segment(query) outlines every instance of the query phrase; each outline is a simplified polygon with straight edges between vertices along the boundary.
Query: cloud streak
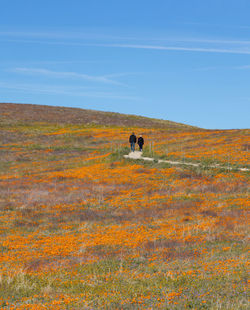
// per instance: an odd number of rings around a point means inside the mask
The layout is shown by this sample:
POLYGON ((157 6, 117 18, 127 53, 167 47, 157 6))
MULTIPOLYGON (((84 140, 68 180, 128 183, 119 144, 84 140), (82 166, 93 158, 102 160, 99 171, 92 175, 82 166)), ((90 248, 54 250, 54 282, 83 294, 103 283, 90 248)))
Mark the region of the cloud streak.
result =
POLYGON ((88 91, 84 88, 68 87, 62 86, 58 86, 52 85, 54 86, 39 84, 32 84, 12 83, 0 82, 0 89, 8 90, 22 91, 20 92, 31 93, 47 94, 58 95, 63 95, 79 97, 99 98, 106 99, 118 100, 122 100, 137 101, 142 99, 138 97, 108 92, 92 91, 88 91))
POLYGON ((213 44, 222 44, 226 45, 229 44, 229 41, 217 40, 176 40, 176 45, 165 45, 145 44, 123 43, 87 43, 64 41, 56 41, 20 40, 8 40, 6 41, 16 43, 39 44, 57 45, 70 46, 95 47, 123 48, 137 49, 152 50, 173 51, 182 52, 210 53, 229 54, 233 54, 250 55, 250 42, 246 41, 241 41, 239 42, 235 41, 231 41, 231 44, 235 45, 236 43, 240 45, 243 44, 247 45, 243 47, 234 46, 232 47, 225 46, 221 47, 213 44), (187 46, 187 43, 194 43, 198 44, 205 43, 210 44, 206 47, 200 46, 187 46), (184 45, 180 46, 180 42, 186 43, 184 45))
POLYGON ((131 35, 102 33, 97 29, 84 29, 79 31, 64 32, 58 31, 39 31, 28 32, 22 31, 4 31, 0 32, 0 39, 5 42, 33 44, 62 45, 67 46, 100 47, 142 49, 160 50, 182 52, 211 53, 238 54, 250 55, 250 40, 239 40, 233 39, 194 37, 180 36, 162 35, 143 33, 132 36, 131 35))
POLYGON ((236 69, 245 70, 249 70, 250 69, 250 65, 245 65, 241 66, 235 67, 236 69))
MULTIPOLYGON (((14 31, 0 31, 0 37, 19 38, 36 38, 45 39, 60 39, 75 40, 73 39, 82 40, 106 40, 126 41, 135 41, 139 42, 144 41, 161 41, 176 42, 201 43, 224 44, 231 44, 250 45, 250 40, 236 40, 218 39, 198 38, 182 37, 174 36, 176 37, 168 36, 160 36, 149 37, 148 34, 140 34, 140 36, 103 34, 94 32, 89 29, 84 31, 66 32, 36 32, 14 31)), ((34 42, 40 42, 35 40, 34 42)))
POLYGON ((95 76, 74 72, 64 72, 54 71, 46 69, 40 68, 26 68, 20 67, 22 68, 16 68, 9 70, 16 73, 18 73, 36 75, 42 75, 50 77, 59 78, 73 78, 85 80, 91 82, 103 83, 108 84, 123 86, 125 86, 125 84, 119 82, 109 78, 110 77, 116 77, 120 76, 127 75, 126 73, 113 74, 100 76, 95 76))
POLYGON ((89 46, 106 47, 134 49, 156 50, 169 51, 190 52, 213 53, 217 53, 236 54, 241 54, 250 55, 250 49, 238 49, 218 48, 211 48, 191 47, 183 47, 171 46, 151 45, 130 44, 88 44, 89 46))

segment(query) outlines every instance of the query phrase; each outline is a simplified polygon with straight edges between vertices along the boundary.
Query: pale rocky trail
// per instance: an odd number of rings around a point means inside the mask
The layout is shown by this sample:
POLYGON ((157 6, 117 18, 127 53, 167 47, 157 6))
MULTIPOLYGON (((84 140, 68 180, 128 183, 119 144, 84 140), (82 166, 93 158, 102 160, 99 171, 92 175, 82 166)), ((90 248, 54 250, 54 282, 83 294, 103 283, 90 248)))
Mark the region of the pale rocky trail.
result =
MULTIPOLYGON (((167 163, 171 165, 181 165, 197 167, 202 167, 202 164, 198 163, 194 163, 178 161, 164 160, 156 159, 149 157, 144 157, 142 156, 142 152, 138 151, 133 151, 135 152, 131 152, 127 155, 124 155, 124 158, 127 158, 137 160, 151 161, 155 161, 158 163, 167 163)), ((250 169, 246 168, 235 168, 228 166, 222 166, 218 164, 214 164, 214 165, 205 166, 211 168, 216 168, 228 170, 249 171, 250 169)))

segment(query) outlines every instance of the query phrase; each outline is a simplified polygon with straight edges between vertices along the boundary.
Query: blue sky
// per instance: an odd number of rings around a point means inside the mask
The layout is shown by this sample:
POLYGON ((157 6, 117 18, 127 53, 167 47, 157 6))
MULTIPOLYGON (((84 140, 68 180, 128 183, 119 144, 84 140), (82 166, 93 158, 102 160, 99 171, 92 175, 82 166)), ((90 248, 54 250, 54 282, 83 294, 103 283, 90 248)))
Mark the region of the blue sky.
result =
POLYGON ((36 0, 0 0, 0 102, 13 102, 75 107, 142 115, 166 119, 207 128, 249 128, 250 99, 250 0, 211 0, 207 1, 195 0, 84 0, 36 0))

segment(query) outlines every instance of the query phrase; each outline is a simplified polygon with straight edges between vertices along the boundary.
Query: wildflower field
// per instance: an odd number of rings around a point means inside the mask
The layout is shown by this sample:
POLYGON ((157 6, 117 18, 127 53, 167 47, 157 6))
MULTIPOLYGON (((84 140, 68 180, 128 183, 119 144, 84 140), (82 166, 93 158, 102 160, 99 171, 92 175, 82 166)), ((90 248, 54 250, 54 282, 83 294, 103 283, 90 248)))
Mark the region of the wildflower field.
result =
POLYGON ((76 122, 72 115, 66 122, 54 121, 43 114, 42 122, 35 118, 32 110, 21 120, 19 115, 14 116, 5 108, 0 120, 0 268, 0 309, 179 309, 248 309, 248 249, 249 171, 238 171, 238 167, 249 168, 250 130, 206 130, 169 122, 155 122, 150 120, 131 118, 127 125, 111 124, 107 120, 76 122), (156 158, 177 159, 184 162, 200 162, 200 167, 177 166, 124 159, 123 155, 129 153, 128 138, 132 131, 145 137, 145 154, 156 158), (223 169, 208 168, 210 163, 219 164, 223 169))

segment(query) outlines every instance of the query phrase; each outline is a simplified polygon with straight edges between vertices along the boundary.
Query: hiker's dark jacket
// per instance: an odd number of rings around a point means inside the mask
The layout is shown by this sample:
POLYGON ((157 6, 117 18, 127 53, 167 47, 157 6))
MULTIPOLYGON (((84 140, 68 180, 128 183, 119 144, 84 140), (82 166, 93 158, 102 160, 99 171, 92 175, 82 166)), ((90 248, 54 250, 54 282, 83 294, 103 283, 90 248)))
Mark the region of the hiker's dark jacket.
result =
POLYGON ((142 145, 140 146, 144 145, 144 139, 141 137, 139 137, 138 140, 138 145, 142 145))
POLYGON ((136 143, 136 136, 135 135, 131 135, 129 139, 129 142, 132 143, 136 143))

